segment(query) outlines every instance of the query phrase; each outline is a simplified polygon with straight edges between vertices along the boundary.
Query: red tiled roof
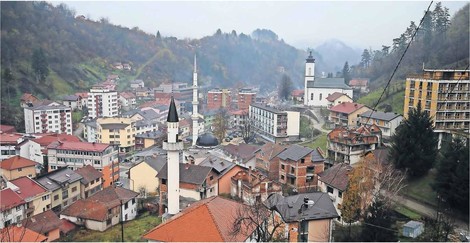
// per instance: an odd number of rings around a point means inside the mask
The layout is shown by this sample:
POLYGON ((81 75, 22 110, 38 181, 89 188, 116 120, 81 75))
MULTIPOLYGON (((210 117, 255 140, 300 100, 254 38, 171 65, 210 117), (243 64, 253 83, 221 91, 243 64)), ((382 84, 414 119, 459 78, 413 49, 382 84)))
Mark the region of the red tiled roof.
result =
POLYGON ((349 81, 349 85, 352 86, 367 86, 368 82, 368 79, 353 79, 349 81))
POLYGON ((86 92, 78 92, 74 94, 83 98, 87 98, 88 97, 88 93, 86 92))
POLYGON ((329 95, 326 99, 331 102, 335 101, 335 100, 344 95, 346 95, 346 96, 348 95, 338 92, 334 92, 333 94, 329 95))
MULTIPOLYGON (((165 223, 161 224, 143 236, 144 239, 157 241, 176 242, 241 242, 246 240, 250 236, 240 233, 235 235, 231 234, 234 223, 238 212, 244 206, 241 203, 231 200, 216 196, 202 200, 183 210, 165 223)), ((254 225, 243 231, 241 232, 254 232, 254 225)))
POLYGON ((60 229, 61 233, 66 234, 75 229, 76 228, 75 224, 74 224, 68 220, 66 219, 61 219, 62 225, 61 223, 60 229))
POLYGON ((110 146, 112 145, 101 143, 77 142, 63 141, 64 142, 58 141, 60 142, 54 142, 47 146, 48 149, 52 149, 73 150, 86 151, 95 152, 102 152, 110 146))
POLYGON ((14 126, 6 125, 1 125, 0 123, 0 133, 12 133, 16 132, 16 128, 14 126))
POLYGON ((299 89, 297 90, 293 90, 291 93, 292 96, 297 97, 303 97, 304 93, 304 90, 303 89, 299 89))
POLYGON ((43 242, 47 240, 47 237, 43 235, 26 228, 22 226, 19 227, 15 225, 13 225, 6 228, 1 229, 0 234, 0 239, 4 242, 43 242))
POLYGON ((13 180, 9 181, 20 189, 16 192, 20 197, 24 199, 38 195, 46 192, 46 190, 33 180, 27 177, 23 177, 13 180))
POLYGON ((247 115, 248 113, 248 109, 243 109, 245 110, 240 110, 230 111, 230 114, 233 115, 247 115))
POLYGON ((184 119, 179 121, 179 126, 180 128, 185 126, 189 126, 191 125, 191 121, 188 119, 184 119))
POLYGON ((15 133, 0 133, 0 144, 9 144, 16 145, 18 140, 18 139, 22 137, 23 136, 15 133))
POLYGON ((53 142, 58 141, 62 141, 79 142, 81 141, 79 138, 73 135, 63 134, 51 134, 53 135, 49 135, 43 136, 39 138, 34 139, 33 141, 39 144, 43 147, 47 147, 49 145, 53 142))
POLYGON ((9 188, 5 189, 0 191, 0 199, 1 197, 0 204, 0 210, 1 212, 26 203, 19 195, 9 188))
POLYGON ((6 170, 11 170, 28 167, 32 167, 39 163, 33 161, 26 158, 24 158, 18 155, 17 155, 10 158, 0 161, 0 168, 6 170))
POLYGON ((28 101, 33 102, 39 100, 37 97, 29 93, 25 93, 21 96, 20 100, 23 101, 28 101))
POLYGON ((352 102, 345 102, 340 104, 339 104, 330 108, 329 110, 335 112, 349 114, 365 106, 364 105, 352 102))
POLYGON ((134 98, 136 97, 133 93, 129 92, 121 92, 120 95, 121 96, 126 99, 134 98))
POLYGON ((55 229, 59 229, 62 224, 62 223, 58 216, 51 210, 47 210, 47 211, 41 213, 33 216, 23 221, 23 225, 27 227, 29 229, 41 234, 44 234, 49 232, 55 229))

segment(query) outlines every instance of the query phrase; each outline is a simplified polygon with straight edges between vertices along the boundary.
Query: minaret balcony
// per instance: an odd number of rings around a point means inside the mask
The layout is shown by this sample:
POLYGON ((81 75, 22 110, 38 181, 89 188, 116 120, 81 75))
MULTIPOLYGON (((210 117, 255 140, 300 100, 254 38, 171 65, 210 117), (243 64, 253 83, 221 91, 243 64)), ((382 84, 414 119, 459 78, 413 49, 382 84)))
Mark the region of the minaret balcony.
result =
POLYGON ((183 150, 183 144, 182 140, 179 140, 175 143, 168 143, 166 139, 163 143, 163 149, 169 151, 176 151, 183 150))

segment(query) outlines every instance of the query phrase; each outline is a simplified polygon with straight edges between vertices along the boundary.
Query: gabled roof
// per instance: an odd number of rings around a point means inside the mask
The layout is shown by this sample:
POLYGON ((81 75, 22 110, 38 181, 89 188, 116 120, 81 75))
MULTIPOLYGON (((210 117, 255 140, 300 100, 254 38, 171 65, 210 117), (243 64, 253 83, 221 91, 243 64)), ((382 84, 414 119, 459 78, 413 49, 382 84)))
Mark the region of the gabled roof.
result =
POLYGON ((223 150, 231 155, 242 159, 244 163, 245 162, 252 158, 260 148, 260 146, 241 143, 237 145, 233 144, 229 144, 221 147, 223 150))
POLYGON ((317 148, 312 151, 311 156, 311 160, 314 162, 323 162, 325 160, 324 153, 318 146, 317 148))
POLYGON ((64 141, 62 142, 53 142, 46 148, 51 149, 74 150, 82 151, 97 152, 102 152, 112 145, 102 143, 98 143, 80 142, 76 142, 64 141))
POLYGON ((120 96, 126 99, 136 98, 135 94, 131 92, 122 92, 118 94, 120 95, 120 96))
POLYGON ((102 177, 103 177, 103 174, 92 166, 91 165, 87 165, 83 167, 78 169, 75 171, 78 175, 82 176, 81 183, 86 185, 87 184, 93 181, 102 177))
POLYGON ((130 168, 131 169, 142 163, 145 163, 151 167, 158 173, 159 173, 166 164, 167 162, 167 158, 166 153, 165 155, 157 156, 149 156, 144 158, 144 161, 141 162, 135 165, 130 168))
POLYGON ((24 158, 18 155, 11 157, 2 161, 0 161, 0 168, 6 170, 13 170, 21 168, 30 167, 36 166, 38 163, 33 161, 26 158, 24 158))
POLYGON ((0 212, 1 212, 26 203, 18 194, 9 188, 7 188, 5 189, 0 191, 0 199, 1 197, 0 204, 0 212))
POLYGON ((0 133, 12 133, 16 132, 16 128, 13 126, 0 124, 0 133))
POLYGON ((27 177, 21 177, 10 181, 11 183, 19 188, 16 192, 23 200, 25 200, 31 197, 35 197, 36 196, 44 193, 47 192, 40 184, 33 180, 27 177))
POLYGON ((355 102, 344 102, 342 103, 337 105, 330 108, 328 109, 331 111, 341 113, 349 114, 360 109, 360 108, 365 107, 363 104, 353 103, 355 102))
POLYGON ((369 79, 353 79, 349 81, 349 85, 352 86, 367 86, 369 79))
POLYGON ((390 112, 373 111, 371 110, 372 111, 367 111, 361 114, 360 116, 363 117, 369 117, 369 115, 371 119, 375 119, 387 121, 390 121, 398 117, 401 117, 401 115, 396 113, 390 112))
POLYGON ((20 99, 22 101, 33 101, 40 100, 37 97, 29 93, 23 93, 23 94, 20 99))
MULTIPOLYGON (((184 164, 180 163, 179 167, 179 171, 180 181, 185 183, 199 185, 203 184, 206 178, 212 169, 211 167, 198 165, 188 164, 184 164)), ((157 176, 159 178, 163 179, 167 179, 168 177, 167 164, 165 164, 160 171, 157 176)))
POLYGON ((63 187, 61 186, 67 183, 73 183, 82 179, 82 176, 74 171, 66 167, 62 167, 62 168, 50 172, 37 178, 36 177, 36 181, 49 191, 53 191, 63 187))
POLYGON ((335 89, 333 88, 342 89, 352 89, 352 88, 345 84, 344 78, 315 78, 315 80, 313 81, 308 81, 307 84, 307 88, 326 88, 335 89))
POLYGON ((313 149, 306 147, 294 144, 295 145, 292 145, 276 156, 283 160, 287 160, 298 161, 308 155, 314 151, 313 149))
POLYGON ((303 96, 305 91, 302 89, 296 89, 298 90, 293 90, 291 93, 292 96, 297 97, 301 97, 303 96))
POLYGON ((76 95, 65 95, 67 96, 63 96, 62 99, 64 101, 76 101, 80 99, 80 96, 76 95))
POLYGON ((16 145, 18 143, 18 139, 22 138, 22 135, 21 135, 14 133, 0 133, 0 144, 5 144, 16 145))
POLYGON ((235 164, 229 161, 210 154, 208 157, 201 162, 200 161, 199 165, 204 166, 211 167, 220 174, 221 173, 230 168, 234 166, 235 164))
POLYGON ((331 102, 333 102, 337 99, 343 96, 346 96, 352 100, 349 96, 343 93, 339 92, 335 92, 331 94, 330 94, 326 99, 331 102))
POLYGON ((339 163, 324 171, 319 174, 319 180, 330 186, 331 186, 341 191, 345 191, 347 188, 349 181, 348 173, 354 168, 349 165, 343 163, 339 163))
POLYGON ((42 146, 46 147, 53 142, 58 141, 62 141, 79 142, 81 141, 79 138, 73 135, 63 134, 55 134, 51 135, 48 135, 38 138, 31 140, 41 145, 42 146))
POLYGON ((279 154, 284 151, 287 147, 286 145, 281 145, 276 143, 268 142, 267 141, 260 149, 260 156, 269 161, 270 161, 276 157, 279 154))
POLYGON ((235 235, 231 234, 238 212, 244 207, 242 203, 216 196, 205 199, 195 203, 174 216, 168 221, 159 225, 143 236, 143 238, 151 241, 174 242, 240 242, 245 241, 248 237, 255 230, 255 225, 245 226, 248 227, 241 232, 250 232, 249 235, 239 233, 235 235))
POLYGON ((265 202, 265 204, 269 209, 277 211, 285 222, 299 222, 302 220, 315 220, 337 218, 339 216, 330 198, 327 193, 319 192, 315 192, 311 193, 306 193, 285 197, 279 194, 271 194, 265 202), (313 205, 304 205, 304 201, 305 197, 309 200, 313 200, 313 205))
POLYGON ((51 210, 47 210, 47 211, 41 213, 30 217, 24 220, 23 221, 23 225, 29 229, 36 232, 41 234, 45 234, 51 231, 51 230, 58 229, 61 227, 62 223, 58 216, 51 210))
POLYGON ((22 226, 19 227, 15 225, 11 225, 11 226, 4 228, 0 230, 0 239, 4 242, 43 242, 49 239, 45 236, 22 226))

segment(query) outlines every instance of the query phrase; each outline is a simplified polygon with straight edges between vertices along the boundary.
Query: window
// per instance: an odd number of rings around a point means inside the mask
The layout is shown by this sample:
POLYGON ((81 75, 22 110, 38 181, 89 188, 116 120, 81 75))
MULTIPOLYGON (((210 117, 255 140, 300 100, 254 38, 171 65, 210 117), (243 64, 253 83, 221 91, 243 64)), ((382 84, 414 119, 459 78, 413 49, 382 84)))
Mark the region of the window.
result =
POLYGON ((281 164, 281 170, 285 170, 285 165, 283 164, 281 164))
POLYGON ((295 172, 295 168, 293 167, 291 167, 291 173, 294 174, 295 172))
POLYGON ((167 180, 166 179, 162 179, 162 184, 165 185, 166 185, 167 180))
POLYGON ((210 176, 210 181, 212 181, 214 179, 213 176, 210 176))
POLYGON ((285 179, 284 175, 281 175, 281 180, 284 180, 285 179))
POLYGON ((313 100, 314 98, 314 94, 312 93, 311 92, 310 100, 313 100))
POLYGON ((132 199, 132 204, 135 204, 135 198, 132 199))
POLYGON ((305 159, 302 158, 301 161, 302 164, 305 163, 305 159))
POLYGON ((130 202, 126 202, 124 205, 124 209, 128 209, 128 205, 129 207, 128 203, 130 202))
POLYGON ((42 197, 42 201, 46 201, 47 200, 50 198, 49 195, 44 196, 42 197))
POLYGON ((300 242, 307 242, 308 240, 308 221, 303 220, 303 221, 300 222, 299 232, 300 238, 300 242))
POLYGON ((111 223, 111 219, 107 219, 106 224, 108 227, 111 223))
POLYGON ((329 186, 327 186, 327 192, 329 193, 333 193, 333 188, 329 186))
POLYGON ((72 192, 76 192, 77 191, 77 187, 76 186, 72 188, 72 192))
POLYGON ((17 206, 16 209, 17 212, 21 210, 21 206, 17 206))
POLYGON ((94 160, 94 164, 96 165, 100 165, 100 161, 98 160, 94 160))
POLYGON ((59 199, 59 195, 55 195, 54 197, 54 201, 58 200, 59 199))
POLYGON ((342 192, 340 191, 338 191, 338 197, 341 198, 342 198, 342 192))
POLYGON ((322 93, 320 93, 319 98, 319 100, 322 100, 322 93))
POLYGON ((21 172, 22 170, 22 168, 18 168, 18 171, 21 172))

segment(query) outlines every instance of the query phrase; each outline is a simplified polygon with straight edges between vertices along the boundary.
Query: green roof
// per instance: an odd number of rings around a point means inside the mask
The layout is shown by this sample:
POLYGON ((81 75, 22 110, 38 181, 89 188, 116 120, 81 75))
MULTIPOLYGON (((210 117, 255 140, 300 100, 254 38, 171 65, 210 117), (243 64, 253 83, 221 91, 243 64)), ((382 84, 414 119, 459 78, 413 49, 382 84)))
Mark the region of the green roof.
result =
POLYGON ((307 84, 307 88, 329 88, 348 89, 352 89, 351 87, 346 84, 345 83, 344 78, 315 78, 315 80, 313 81, 309 81, 307 84))

